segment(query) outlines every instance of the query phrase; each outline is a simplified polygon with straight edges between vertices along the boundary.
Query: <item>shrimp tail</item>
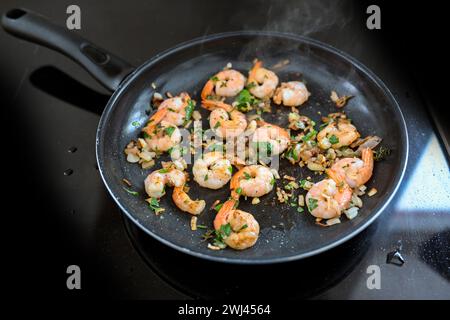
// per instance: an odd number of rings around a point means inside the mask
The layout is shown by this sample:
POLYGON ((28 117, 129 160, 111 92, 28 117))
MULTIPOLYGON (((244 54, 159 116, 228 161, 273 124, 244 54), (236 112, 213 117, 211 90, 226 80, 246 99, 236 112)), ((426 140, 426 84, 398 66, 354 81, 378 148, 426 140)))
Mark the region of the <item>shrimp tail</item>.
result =
POLYGON ((256 82, 255 77, 256 79, 256 74, 257 70, 261 68, 262 66, 262 61, 258 60, 256 60, 252 68, 249 72, 248 84, 249 83, 256 82))
POLYGON ((238 201, 234 199, 230 199, 223 203, 222 207, 221 207, 216 216, 214 220, 214 226, 215 230, 219 230, 222 225, 226 224, 227 219, 229 214, 236 208, 238 201))
POLYGON ((211 79, 207 81, 203 89, 202 88, 201 96, 202 100, 208 100, 208 96, 209 96, 213 93, 214 87, 214 83, 211 79))
POLYGON ((164 109, 160 109, 155 112, 150 118, 147 124, 143 129, 142 131, 143 131, 149 135, 153 135, 153 132, 157 124, 161 122, 167 114, 168 111, 165 107, 164 109))
POLYGON ((207 100, 202 100, 202 106, 206 109, 210 111, 212 111, 218 108, 221 108, 228 112, 230 112, 234 109, 233 108, 232 106, 221 101, 211 100, 205 99, 207 100))

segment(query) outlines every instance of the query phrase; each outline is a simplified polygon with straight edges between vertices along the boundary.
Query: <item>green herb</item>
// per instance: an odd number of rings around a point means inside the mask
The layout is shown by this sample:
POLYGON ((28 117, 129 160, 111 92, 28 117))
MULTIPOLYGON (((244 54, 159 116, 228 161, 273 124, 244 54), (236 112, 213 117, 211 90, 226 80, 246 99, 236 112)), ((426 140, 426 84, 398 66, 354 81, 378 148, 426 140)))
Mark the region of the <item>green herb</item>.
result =
POLYGON ((231 165, 228 169, 231 175, 233 174, 233 168, 231 165))
POLYGON ((244 176, 246 180, 247 180, 251 179, 251 175, 249 173, 245 172, 244 171, 244 176))
POLYGON ((302 179, 300 182, 300 186, 301 188, 305 188, 306 184, 308 181, 306 179, 302 179))
POLYGON ((219 121, 215 124, 214 129, 216 129, 221 126, 221 125, 220 121, 219 121))
POLYGON ((249 90, 257 86, 258 85, 254 82, 252 82, 250 83, 245 87, 249 90))
POLYGON ((209 79, 214 82, 220 81, 218 80, 220 79, 216 76, 214 76, 209 79))
POLYGON ((275 182, 275 178, 272 178, 270 182, 271 185, 274 185, 276 181, 275 182))
POLYGON ((302 137, 302 139, 305 143, 306 142, 312 139, 316 136, 317 132, 315 129, 312 129, 309 133, 302 137))
POLYGON ((318 200, 313 198, 309 198, 308 201, 308 210, 311 212, 316 208, 318 207, 318 200))
POLYGON ((272 153, 272 146, 270 142, 257 142, 256 145, 257 148, 259 153, 263 153, 265 155, 270 156, 272 153))
POLYGON ((329 123, 327 122, 324 123, 319 126, 319 131, 323 129, 327 126, 328 126, 329 123))
POLYGON ((190 99, 185 109, 185 120, 184 124, 185 124, 191 119, 193 112, 195 108, 195 102, 191 99, 190 99))
POLYGON ((249 227, 247 226, 249 225, 245 224, 238 230, 240 231, 245 229, 249 227))
POLYGON ((214 237, 215 232, 216 231, 212 229, 207 231, 202 236, 203 241, 209 240, 210 239, 214 237))
POLYGON ((154 211, 155 214, 157 214, 162 211, 164 210, 164 209, 160 207, 159 201, 155 198, 150 198, 149 205, 148 205, 151 210, 154 211))
POLYGON ((247 89, 243 89, 238 95, 235 100, 237 109, 242 112, 246 112, 252 109, 253 106, 257 105, 260 101, 252 95, 251 94, 247 89))
POLYGON ((296 153, 294 148, 289 148, 287 152, 286 153, 286 157, 289 159, 293 159, 294 161, 298 161, 298 157, 297 153, 296 153))
POLYGON ((133 121, 132 124, 134 127, 139 127, 140 125, 141 124, 137 121, 133 121))
POLYGON ((378 150, 374 151, 374 160, 376 161, 380 161, 386 159, 386 157, 390 155, 392 151, 391 150, 391 149, 381 146, 380 146, 378 150))
POLYGON ((293 207, 296 207, 298 204, 294 202, 292 202, 289 204, 293 207))
POLYGON ((134 196, 138 196, 139 194, 138 192, 127 189, 129 188, 123 187, 125 191, 126 191, 130 194, 134 196))
POLYGON ((207 226, 203 225, 197 225, 197 228, 200 229, 207 229, 207 226))
POLYGON ((143 137, 149 139, 151 139, 151 137, 148 133, 144 131, 143 133, 143 137))
POLYGON ((225 239, 230 235, 232 230, 231 227, 230 223, 228 223, 223 225, 219 228, 220 229, 215 231, 215 238, 213 244, 221 248, 225 248, 226 246, 226 244, 224 242, 225 239))
POLYGON ((243 188, 239 187, 235 190, 238 195, 241 195, 242 191, 242 189, 243 188))
POLYGON ((328 138, 330 139, 328 139, 331 144, 335 144, 339 143, 339 138, 334 135, 333 135, 328 138))
POLYGON ((175 127, 168 127, 166 128, 165 129, 165 133, 170 137, 173 133, 175 131, 175 127))
POLYGON ((297 212, 301 213, 305 211, 304 210, 303 208, 299 206, 298 208, 297 206, 297 212))
POLYGON ((169 171, 169 169, 165 168, 161 169, 157 172, 162 173, 168 173, 169 171))
POLYGON ((214 208, 214 210, 218 211, 222 208, 223 204, 224 203, 221 203, 217 204, 214 208))
POLYGON ((205 175, 204 180, 205 181, 209 180, 208 179, 208 175, 205 175))

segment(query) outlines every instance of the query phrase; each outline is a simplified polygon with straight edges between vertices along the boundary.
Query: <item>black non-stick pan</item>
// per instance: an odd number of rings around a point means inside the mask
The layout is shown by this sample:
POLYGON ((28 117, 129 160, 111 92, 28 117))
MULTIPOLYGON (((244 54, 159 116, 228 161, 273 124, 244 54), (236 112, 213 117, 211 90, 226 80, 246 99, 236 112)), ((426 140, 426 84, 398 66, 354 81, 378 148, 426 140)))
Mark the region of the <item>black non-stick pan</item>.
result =
MULTIPOLYGON (((99 171, 110 194, 129 219, 153 237, 175 249, 201 258, 225 262, 247 264, 261 264, 288 261, 312 256, 338 245, 358 234, 378 217, 393 197, 400 183, 406 166, 408 150, 407 129, 400 109, 392 95, 380 79, 358 62, 344 53, 317 41, 296 35, 271 32, 248 31, 217 34, 186 42, 157 55, 136 68, 71 32, 52 24, 42 17, 26 10, 14 9, 2 16, 2 24, 6 31, 16 36, 57 50, 75 60, 113 93, 101 117, 97 133, 96 148, 99 171), (276 202, 274 192, 262 198, 260 204, 254 205, 244 199, 240 204, 240 209, 253 213, 261 227, 260 239, 255 246, 242 252, 230 249, 211 251, 201 237, 203 230, 191 231, 189 224, 191 216, 180 211, 172 202, 170 192, 162 199, 161 204, 167 211, 157 217, 146 205, 143 182, 149 171, 127 162, 123 150, 129 141, 138 137, 141 129, 136 123, 143 125, 148 117, 151 97, 155 91, 177 93, 187 91, 198 101, 201 87, 215 73, 231 62, 234 68, 246 74, 255 58, 261 59, 268 68, 286 59, 290 62, 276 72, 281 81, 302 79, 313 94, 300 111, 320 123, 320 115, 338 111, 329 98, 331 90, 354 97, 344 109, 363 136, 376 135, 384 138, 383 145, 393 151, 386 160, 376 163, 373 176, 367 186, 379 190, 373 197, 363 197, 364 205, 354 220, 342 219, 342 223, 331 227, 317 226, 313 217, 308 212, 298 213, 295 207, 276 202), (140 196, 133 196, 124 189, 123 178, 128 179, 140 196), (156 90, 152 88, 152 82, 157 85, 156 90)), ((190 195, 206 200, 208 208, 216 199, 225 200, 229 195, 228 185, 218 192, 202 188, 192 181, 190 195)), ((322 178, 304 169, 281 160, 280 175, 287 174, 301 179, 310 176, 316 181, 322 178)), ((273 113, 264 115, 266 121, 281 125, 286 125, 289 108, 277 107, 273 113)), ((198 223, 212 227, 215 211, 205 211, 199 216, 198 223)), ((208 128, 207 119, 208 111, 198 108, 203 116, 204 128, 208 128)))

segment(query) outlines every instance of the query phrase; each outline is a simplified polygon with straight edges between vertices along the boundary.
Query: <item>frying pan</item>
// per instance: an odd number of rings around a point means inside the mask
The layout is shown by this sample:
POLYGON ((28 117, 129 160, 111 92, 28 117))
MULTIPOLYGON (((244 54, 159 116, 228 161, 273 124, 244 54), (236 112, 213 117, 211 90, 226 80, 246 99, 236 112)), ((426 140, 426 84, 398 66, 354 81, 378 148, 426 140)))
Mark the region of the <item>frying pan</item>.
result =
MULTIPOLYGON (((97 130, 96 149, 99 171, 107 189, 117 204, 131 221, 151 236, 169 246, 187 254, 215 261, 244 264, 263 264, 290 261, 314 255, 336 246, 352 238, 375 220, 387 206, 397 190, 406 168, 408 149, 408 137, 404 118, 396 101, 382 81, 360 63, 343 52, 320 42, 297 35, 272 32, 247 31, 216 34, 183 43, 155 56, 137 68, 69 31, 55 25, 37 14, 21 9, 13 9, 2 16, 2 25, 6 31, 20 38, 40 44, 63 53, 77 62, 113 93, 101 117, 97 130), (172 203, 170 190, 160 203, 167 210, 160 216, 154 215, 147 207, 143 182, 149 171, 127 162, 123 150, 130 140, 136 139, 151 110, 150 100, 154 92, 152 82, 157 85, 156 91, 178 93, 186 90, 198 101, 202 86, 211 76, 231 61, 233 68, 245 73, 250 69, 254 57, 262 60, 269 68, 286 59, 290 63, 276 71, 281 81, 302 79, 312 94, 306 105, 301 107, 301 112, 319 123, 321 115, 338 111, 329 98, 331 90, 354 96, 345 107, 346 112, 363 136, 376 134, 384 139, 383 144, 393 152, 386 160, 376 163, 368 188, 375 187, 379 191, 373 197, 363 197, 364 205, 357 217, 351 220, 342 217, 342 223, 326 228, 316 225, 313 217, 307 212, 300 213, 288 204, 281 204, 275 201, 274 191, 261 199, 261 203, 255 206, 247 200, 241 201, 239 208, 252 213, 259 222, 261 229, 259 240, 254 247, 243 251, 227 250, 211 251, 201 239, 202 230, 191 231, 189 225, 190 215, 182 212, 172 203), (124 190, 123 178, 128 179, 139 194, 135 197, 124 190)), ((216 199, 225 200, 229 195, 228 185, 217 191, 202 188, 195 183, 190 183, 190 196, 207 200, 207 209, 216 199)), ((280 176, 287 174, 301 179, 310 176, 316 181, 323 179, 309 171, 280 160, 280 176)), ((283 126, 287 124, 288 108, 276 107, 274 112, 264 115, 265 120, 283 126)), ((215 211, 205 211, 198 217, 198 223, 212 227, 215 211)), ((203 118, 203 127, 208 128, 207 120, 208 112, 200 108, 203 118)), ((282 186, 281 179, 276 184, 282 186)))

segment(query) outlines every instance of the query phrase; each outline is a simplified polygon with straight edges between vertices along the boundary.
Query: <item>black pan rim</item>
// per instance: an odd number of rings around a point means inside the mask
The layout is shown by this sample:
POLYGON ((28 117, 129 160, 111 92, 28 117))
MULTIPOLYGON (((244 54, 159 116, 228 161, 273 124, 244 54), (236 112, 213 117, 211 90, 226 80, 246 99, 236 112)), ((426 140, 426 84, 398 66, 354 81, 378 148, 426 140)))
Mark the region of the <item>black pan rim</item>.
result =
POLYGON ((123 213, 131 220, 142 230, 153 238, 174 249, 198 258, 224 263, 235 264, 258 265, 280 263, 298 260, 316 255, 331 249, 351 239, 369 226, 386 208, 394 197, 398 190, 402 181, 407 167, 409 150, 409 143, 408 132, 406 122, 400 107, 394 96, 381 79, 377 76, 369 69, 357 60, 344 52, 332 46, 310 38, 290 33, 277 32, 273 31, 235 31, 215 34, 196 38, 179 44, 162 52, 157 54, 145 62, 126 77, 119 87, 113 94, 107 104, 101 116, 96 133, 96 155, 97 163, 102 180, 110 194, 123 213), (190 250, 175 244, 150 231, 136 220, 133 216, 122 204, 115 196, 109 185, 108 177, 104 171, 102 153, 103 149, 102 136, 103 128, 118 99, 132 81, 143 69, 170 54, 196 44, 221 38, 230 37, 234 36, 258 36, 279 37, 288 38, 305 43, 314 45, 331 52, 346 60, 362 72, 382 90, 393 104, 401 123, 398 124, 402 133, 401 142, 404 146, 401 156, 401 172, 397 174, 389 195, 383 204, 372 216, 359 226, 348 234, 336 241, 320 248, 304 253, 282 257, 266 259, 254 259, 219 257, 190 250))

